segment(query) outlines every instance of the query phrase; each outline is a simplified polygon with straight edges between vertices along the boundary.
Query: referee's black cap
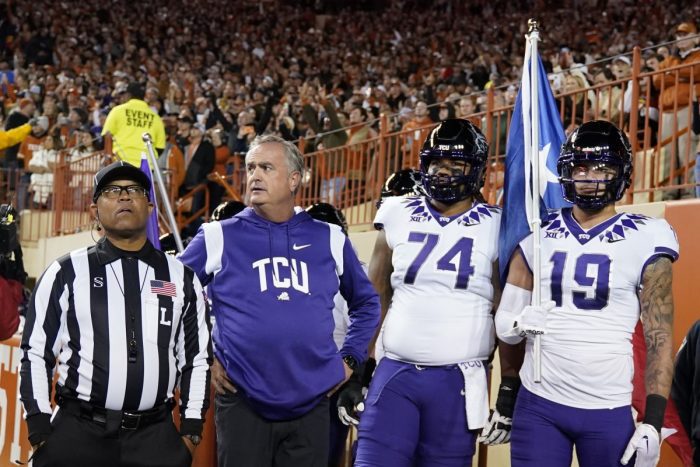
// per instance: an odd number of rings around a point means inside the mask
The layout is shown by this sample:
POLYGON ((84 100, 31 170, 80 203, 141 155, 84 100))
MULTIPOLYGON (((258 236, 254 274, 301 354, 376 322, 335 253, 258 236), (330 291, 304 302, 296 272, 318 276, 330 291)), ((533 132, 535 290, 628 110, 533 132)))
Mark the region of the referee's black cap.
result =
POLYGON ((93 202, 96 202, 102 189, 111 182, 117 180, 130 180, 141 186, 149 192, 151 188, 151 183, 147 175, 140 169, 124 161, 118 161, 111 164, 97 172, 94 178, 94 187, 93 202))

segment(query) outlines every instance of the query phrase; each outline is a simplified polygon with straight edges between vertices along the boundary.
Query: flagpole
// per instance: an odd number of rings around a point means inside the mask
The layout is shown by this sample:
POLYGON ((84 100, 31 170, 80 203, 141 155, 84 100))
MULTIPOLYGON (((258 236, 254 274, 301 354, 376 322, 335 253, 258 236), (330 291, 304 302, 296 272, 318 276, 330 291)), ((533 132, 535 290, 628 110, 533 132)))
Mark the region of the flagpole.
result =
POLYGON ((158 208, 157 198, 155 195, 155 185, 153 182, 153 177, 149 165, 147 153, 141 152, 141 158, 140 167, 141 171, 147 175, 147 177, 151 183, 149 194, 149 198, 153 206, 153 210, 149 216, 147 227, 147 237, 156 249, 161 249, 159 237, 158 208))
POLYGON ((182 252, 184 248, 180 234, 165 187, 153 146, 152 138, 148 131, 142 134, 142 139, 146 145, 148 151, 149 161, 157 180, 165 212, 170 225, 171 231, 174 237, 178 252, 182 252))
MULTIPOLYGON (((540 198, 539 194, 540 178, 539 145, 539 113, 538 102, 539 76, 538 45, 539 35, 538 22, 534 19, 528 19, 529 33, 528 39, 531 49, 530 71, 531 102, 531 151, 533 164, 531 168, 532 172, 532 214, 530 221, 533 234, 533 290, 532 303, 536 306, 541 306, 541 238, 540 229, 541 225, 540 214, 540 198)), ((534 336, 533 354, 534 374, 534 382, 541 383, 541 335, 534 336)))

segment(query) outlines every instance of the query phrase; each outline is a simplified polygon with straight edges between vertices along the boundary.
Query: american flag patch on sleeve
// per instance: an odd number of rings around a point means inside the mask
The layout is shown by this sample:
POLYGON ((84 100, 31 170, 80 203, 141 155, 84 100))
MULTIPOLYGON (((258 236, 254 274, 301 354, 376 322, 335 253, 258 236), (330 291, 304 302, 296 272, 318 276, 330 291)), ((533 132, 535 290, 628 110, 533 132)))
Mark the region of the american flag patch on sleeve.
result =
POLYGON ((169 296, 176 297, 177 293, 175 284, 171 282, 159 280, 150 280, 151 289, 151 293, 169 296))

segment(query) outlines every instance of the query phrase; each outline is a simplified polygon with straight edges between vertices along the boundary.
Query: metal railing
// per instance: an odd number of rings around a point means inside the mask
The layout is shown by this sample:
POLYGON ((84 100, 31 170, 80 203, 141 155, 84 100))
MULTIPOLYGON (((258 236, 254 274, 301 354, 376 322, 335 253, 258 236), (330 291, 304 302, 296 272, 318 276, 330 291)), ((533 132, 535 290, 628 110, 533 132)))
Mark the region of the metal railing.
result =
MULTIPOLYGON (((696 138, 689 128, 692 117, 691 107, 678 103, 677 93, 672 106, 657 105, 658 95, 668 89, 668 78, 683 79, 692 89, 699 80, 692 65, 684 65, 657 72, 642 73, 640 49, 635 47, 632 57, 632 75, 627 78, 555 95, 565 129, 592 119, 606 119, 625 129, 630 137, 635 159, 632 185, 622 203, 657 201, 677 194, 681 190, 689 192, 696 187, 691 175, 695 163, 694 159, 696 138), (663 78, 659 89, 653 88, 654 77, 663 78)), ((329 202, 344 210, 349 224, 356 229, 371 228, 382 184, 390 174, 401 168, 418 168, 418 150, 433 124, 407 130, 392 131, 388 116, 382 115, 379 120, 379 132, 364 141, 304 154, 307 170, 297 197, 297 205, 306 206, 320 201, 329 202)), ((105 162, 107 156, 101 153, 75 155, 63 150, 55 167, 52 193, 41 203, 31 203, 32 188, 25 171, 0 171, 0 201, 12 200, 25 209, 21 231, 23 240, 32 241, 44 236, 84 230, 92 226, 89 211, 92 189, 92 176, 105 162)), ((491 87, 486 93, 486 110, 466 117, 481 127, 490 145, 490 152, 483 195, 491 203, 500 203, 507 138, 514 105, 496 105, 496 91, 491 87)), ((207 217, 209 210, 209 192, 204 184, 176 200, 177 187, 168 187, 181 229, 197 217, 207 217), (186 206, 198 196, 200 201, 194 214, 186 206)), ((229 158, 226 174, 216 174, 209 178, 224 185, 228 198, 240 199, 245 192, 245 171, 242 153, 229 158)))
MULTIPOLYGON (((662 84, 659 90, 653 87, 654 76, 672 76, 678 79, 682 73, 691 77, 686 79, 692 89, 699 78, 692 65, 684 65, 657 72, 642 73, 640 49, 635 47, 632 57, 632 73, 630 77, 555 95, 565 131, 592 119, 610 120, 628 133, 635 158, 632 185, 621 203, 650 202, 678 196, 680 189, 690 196, 695 186, 691 173, 695 165, 695 137, 689 128, 693 113, 689 106, 679 105, 676 98, 673 107, 657 105, 658 97, 668 86, 662 84), (664 119, 673 126, 670 131, 664 131, 664 119), (625 112, 626 100, 630 108, 625 112)), ((320 201, 331 202, 344 210, 351 226, 366 228, 371 226, 382 182, 397 169, 407 167, 418 168, 418 147, 433 124, 415 130, 390 132, 387 116, 380 116, 378 136, 362 143, 306 154, 305 159, 310 172, 305 185, 299 194, 298 204, 304 206, 320 201), (332 178, 344 174, 346 179, 345 188, 332 196, 323 188, 332 178), (326 169, 327 165, 340 166, 344 169, 335 173, 326 169)), ((491 147, 485 185, 482 192, 489 202, 500 203, 507 138, 514 105, 495 106, 495 92, 492 87, 486 93, 486 111, 466 116, 481 127, 491 147)))
POLYGON ((92 227, 93 222, 89 207, 92 202, 93 182, 94 175, 111 157, 100 152, 85 153, 65 150, 57 153, 51 171, 40 174, 22 170, 0 170, 0 201, 13 204, 20 213, 20 240, 25 243, 35 242, 41 238, 83 231, 92 227))
POLYGON ((206 222, 209 218, 209 191, 205 182, 198 185, 177 200, 175 206, 175 215, 177 223, 180 229, 188 225, 198 218, 203 218, 206 222))

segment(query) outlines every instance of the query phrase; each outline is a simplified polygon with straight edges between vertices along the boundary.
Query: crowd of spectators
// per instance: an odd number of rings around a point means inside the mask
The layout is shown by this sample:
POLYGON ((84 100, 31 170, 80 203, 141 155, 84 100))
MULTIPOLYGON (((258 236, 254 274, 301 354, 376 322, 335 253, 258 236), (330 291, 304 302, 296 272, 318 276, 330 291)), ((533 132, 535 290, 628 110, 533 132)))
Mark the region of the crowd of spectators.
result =
MULTIPOLYGON (((273 132, 289 140, 305 137, 307 151, 361 141, 376 132, 379 113, 389 114, 391 130, 409 129, 449 116, 467 116, 485 109, 485 98, 478 93, 489 87, 497 88, 496 105, 512 103, 517 91, 512 85, 520 79, 528 17, 537 17, 541 30, 540 51, 548 71, 575 68, 612 56, 629 53, 636 44, 644 47, 673 39, 678 23, 700 17, 700 5, 690 7, 684 2, 636 2, 632 0, 511 1, 505 0, 406 0, 360 3, 372 6, 371 10, 339 7, 337 2, 203 0, 195 2, 155 0, 136 5, 125 0, 66 2, 39 1, 0 3, 0 118, 7 120, 25 98, 35 102, 37 115, 49 117, 49 136, 60 136, 60 147, 89 146, 99 149, 102 143, 100 132, 111 107, 122 102, 129 81, 145 84, 145 102, 163 117, 169 142, 188 162, 202 139, 212 142, 215 152, 207 148, 207 167, 245 150, 256 135, 273 132)), ((556 91, 570 90, 628 75, 629 57, 621 61, 598 68, 585 66, 553 82, 556 91)), ((591 95, 585 106, 581 95, 567 103, 577 124, 585 107, 604 97, 591 95)), ((669 53, 668 46, 646 53, 647 65, 659 64, 669 53)), ((185 186, 202 180, 181 180, 185 186)))

